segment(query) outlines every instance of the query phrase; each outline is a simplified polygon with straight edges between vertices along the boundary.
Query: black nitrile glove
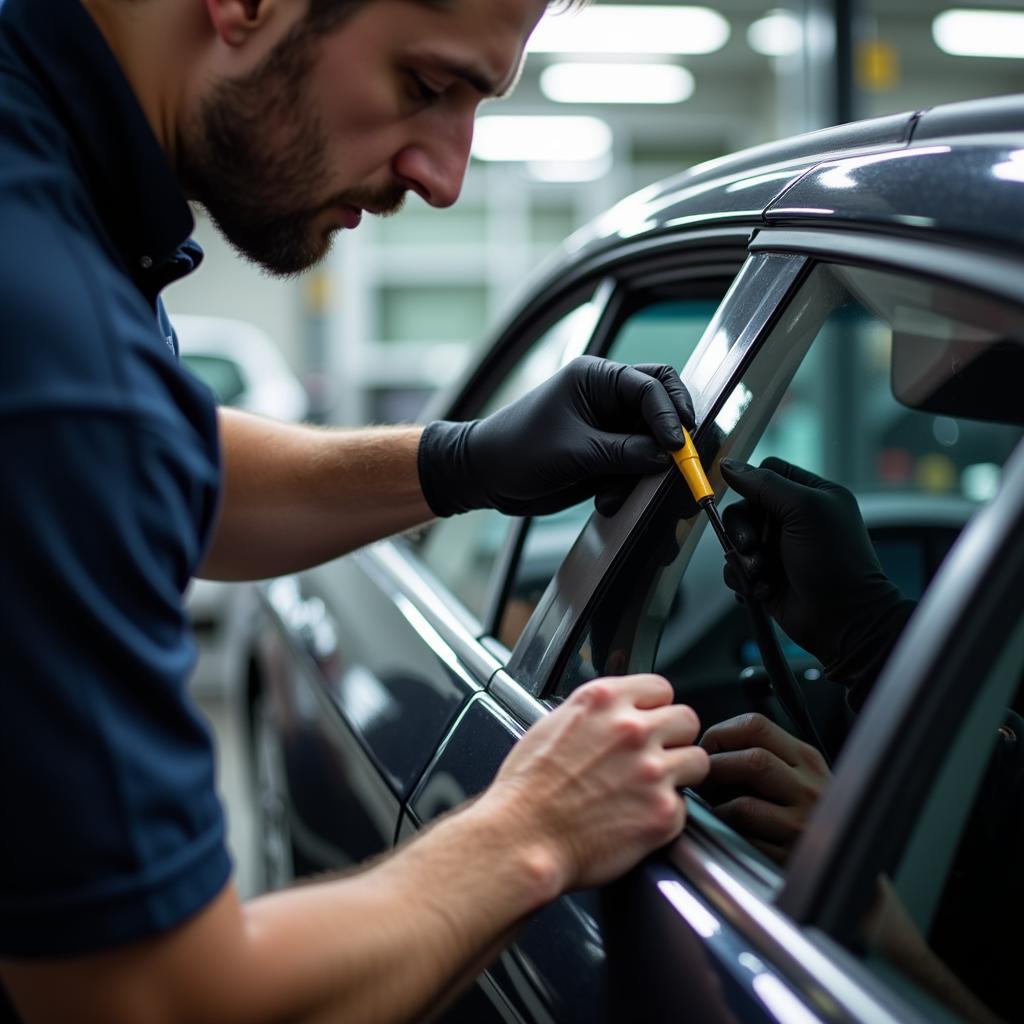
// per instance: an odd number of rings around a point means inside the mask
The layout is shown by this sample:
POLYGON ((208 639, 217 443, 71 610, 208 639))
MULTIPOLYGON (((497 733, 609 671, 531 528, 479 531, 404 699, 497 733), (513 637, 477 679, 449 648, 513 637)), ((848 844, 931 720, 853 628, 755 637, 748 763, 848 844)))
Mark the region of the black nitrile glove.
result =
MULTIPOLYGON (((740 556, 754 598, 762 603, 786 634, 821 662, 828 678, 847 687, 850 706, 859 709, 915 607, 882 572, 854 496, 845 488, 777 458, 767 458, 759 469, 727 459, 720 464, 724 479, 743 499, 725 509, 723 519, 740 556)), ((735 568, 727 563, 724 582, 738 594, 744 591, 735 568)))
POLYGON ((640 475, 663 471, 671 461, 665 451, 681 448, 680 420, 690 429, 694 423, 692 403, 675 370, 665 365, 631 366, 585 355, 572 361, 531 392, 483 419, 464 423, 437 420, 425 428, 418 452, 419 480, 428 505, 440 517, 487 506, 515 516, 553 513, 595 495, 598 512, 609 516, 619 509, 640 475))

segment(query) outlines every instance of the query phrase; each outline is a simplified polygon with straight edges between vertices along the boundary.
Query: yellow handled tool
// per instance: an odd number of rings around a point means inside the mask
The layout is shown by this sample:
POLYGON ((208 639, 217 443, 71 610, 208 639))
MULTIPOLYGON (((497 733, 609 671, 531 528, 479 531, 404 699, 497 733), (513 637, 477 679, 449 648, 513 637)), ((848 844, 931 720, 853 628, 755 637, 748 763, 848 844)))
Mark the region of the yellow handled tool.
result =
POLYGON ((733 566, 743 587, 743 594, 750 616, 755 639, 762 656, 762 661, 777 697, 803 738, 818 749, 830 764, 828 753, 818 734, 803 694, 782 651, 772 623, 762 604, 754 599, 739 554, 725 530, 723 522, 715 504, 713 489, 702 467, 699 456, 687 430, 681 427, 685 444, 671 454, 695 501, 705 512, 724 550, 726 559, 733 566))
POLYGON ((698 454, 688 431, 681 427, 685 443, 683 447, 671 454, 694 499, 705 511, 714 530, 727 554, 733 550, 733 546, 726 532, 714 501, 714 491, 704 471, 698 454))
POLYGON ((695 500, 700 503, 709 498, 713 498, 713 490, 703 469, 696 449, 688 431, 682 427, 683 438, 685 442, 683 447, 672 453, 674 459, 695 500))

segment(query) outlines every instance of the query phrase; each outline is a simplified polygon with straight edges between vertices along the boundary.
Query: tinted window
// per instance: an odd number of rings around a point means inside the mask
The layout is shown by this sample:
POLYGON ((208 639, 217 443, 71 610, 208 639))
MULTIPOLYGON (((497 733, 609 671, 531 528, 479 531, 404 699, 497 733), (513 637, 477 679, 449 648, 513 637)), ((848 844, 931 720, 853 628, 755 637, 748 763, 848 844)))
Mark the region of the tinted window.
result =
MULTIPOLYGON (((953 743, 943 750, 941 766, 921 808, 908 842, 890 874, 879 876, 851 944, 869 966, 920 1008, 928 1019, 1019 1020, 1020 996, 1016 973, 1022 942, 1016 923, 1024 906, 1024 878, 1020 877, 1024 853, 1024 720, 1020 715, 1024 674, 1024 622, 1018 618, 1009 635, 993 649, 979 652, 978 665, 992 665, 965 682, 976 692, 953 743)), ((1023 581, 1016 580, 1017 596, 1023 581)))
MULTIPOLYGON (((593 502, 589 500, 554 515, 533 518, 527 525, 519 558, 515 567, 497 632, 498 639, 509 648, 514 645, 545 589, 593 510, 593 502)), ((665 363, 680 369, 694 350, 718 306, 718 301, 706 298, 661 300, 639 308, 625 319, 608 350, 608 358, 627 363, 665 363)))
MULTIPOLYGON (((438 521, 425 534, 420 544, 419 553, 433 571, 471 612, 481 619, 484 615, 493 572, 512 519, 494 510, 484 509, 438 521)), ((539 337, 527 353, 484 403, 479 414, 485 415, 513 401, 547 379, 565 362, 582 352, 592 333, 600 307, 591 300, 575 308, 560 319, 539 337)))
MULTIPOLYGON (((982 422, 959 414, 958 403, 949 399, 949 384, 966 364, 981 372, 994 352, 993 373, 1002 377, 1005 345, 1023 356, 1024 321, 1018 312, 945 286, 876 271, 820 265, 813 271, 743 377, 697 436, 719 500, 729 501, 716 466, 721 457, 757 461, 770 454, 785 458, 848 486, 858 498, 885 570, 914 597, 924 588, 973 507, 995 494, 1003 461, 1022 434, 1019 426, 982 422)), ((759 670, 760 654, 745 610, 724 584, 722 550, 678 478, 670 473, 660 504, 617 574, 605 582, 590 620, 554 687, 560 697, 595 675, 655 670, 669 677, 680 699, 695 706, 705 726, 753 709, 792 729, 759 670)), ((834 749, 842 742, 850 720, 842 691, 822 677, 821 665, 783 636, 783 649, 803 687, 820 732, 834 749)))

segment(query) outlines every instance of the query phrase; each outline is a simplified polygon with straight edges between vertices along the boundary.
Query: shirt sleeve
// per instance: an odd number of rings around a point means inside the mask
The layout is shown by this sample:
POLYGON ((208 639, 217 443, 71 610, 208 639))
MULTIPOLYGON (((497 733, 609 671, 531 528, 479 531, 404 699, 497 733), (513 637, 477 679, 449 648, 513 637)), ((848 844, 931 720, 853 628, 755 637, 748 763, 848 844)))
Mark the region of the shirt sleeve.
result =
POLYGON ((198 528, 216 495, 216 466, 165 420, 126 410, 108 412, 36 411, 0 416, 0 468, 3 474, 0 532, 5 550, 0 569, 0 719, 0 957, 47 957, 82 953, 140 939, 175 926, 197 912, 223 888, 232 869, 224 844, 223 814, 216 794, 211 736, 184 689, 195 655, 181 594, 201 554, 198 528))

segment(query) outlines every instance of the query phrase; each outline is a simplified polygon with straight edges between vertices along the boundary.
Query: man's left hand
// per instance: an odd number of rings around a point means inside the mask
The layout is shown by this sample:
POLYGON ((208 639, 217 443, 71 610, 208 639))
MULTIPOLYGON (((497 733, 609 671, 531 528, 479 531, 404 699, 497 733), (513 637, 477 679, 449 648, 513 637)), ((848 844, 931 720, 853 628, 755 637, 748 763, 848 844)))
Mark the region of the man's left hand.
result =
POLYGON ((491 507, 511 515, 535 515, 555 512, 595 495, 597 511, 609 516, 619 509, 640 476, 665 470, 671 460, 666 453, 683 446, 680 423, 692 429, 694 422, 692 402, 676 371, 665 365, 632 366, 585 355, 572 361, 536 389, 484 419, 463 423, 436 421, 426 427, 419 448, 419 475, 425 498, 435 514, 445 516, 475 508, 491 507))

